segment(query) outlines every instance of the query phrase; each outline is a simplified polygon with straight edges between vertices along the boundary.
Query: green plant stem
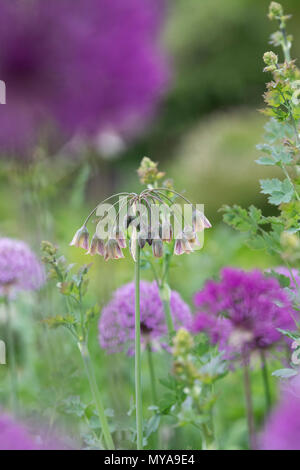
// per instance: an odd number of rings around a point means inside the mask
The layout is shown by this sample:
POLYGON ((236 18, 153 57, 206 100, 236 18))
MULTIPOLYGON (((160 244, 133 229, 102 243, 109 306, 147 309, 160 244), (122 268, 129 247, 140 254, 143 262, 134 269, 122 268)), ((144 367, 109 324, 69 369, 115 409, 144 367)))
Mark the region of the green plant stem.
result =
POLYGON ((150 343, 148 343, 147 346, 147 350, 148 362, 150 378, 151 385, 152 399, 154 405, 156 405, 157 401, 156 383, 155 368, 154 370, 153 356, 150 343))
POLYGON ((247 360, 244 360, 243 368, 244 370, 244 381, 245 399, 246 403, 247 421, 248 427, 249 445, 250 449, 254 450, 256 446, 255 439, 255 432, 254 419, 253 408, 251 388, 251 382, 250 377, 249 366, 247 360))
POLYGON ((170 298, 171 292, 168 283, 169 260, 169 257, 165 256, 163 262, 163 270, 162 279, 160 285, 160 296, 163 303, 164 312, 167 326, 168 330, 169 340, 171 340, 175 332, 175 331, 170 305, 170 298))
POLYGON ((270 411, 271 407, 271 397, 269 381, 267 363, 264 351, 260 352, 261 359, 262 371, 262 375, 264 387, 266 405, 267 413, 270 411))
POLYGON ((213 432, 209 427, 207 423, 203 423, 202 428, 202 450, 212 450, 215 448, 214 443, 214 437, 213 432))
POLYGON ((135 377, 136 411, 136 420, 137 442, 137 449, 140 450, 143 448, 143 428, 142 405, 142 394, 141 371, 141 337, 140 314, 140 248, 137 240, 136 245, 136 251, 135 274, 135 377))
POLYGON ((110 432, 103 404, 101 395, 97 384, 94 370, 88 349, 86 342, 79 342, 78 345, 81 353, 85 368, 88 378, 91 390, 99 417, 104 438, 107 449, 111 450, 115 449, 114 443, 110 432))
POLYGON ((7 296, 5 297, 6 315, 7 340, 8 346, 8 357, 9 361, 8 366, 10 375, 11 387, 11 394, 12 408, 15 415, 17 415, 19 410, 18 395, 18 385, 17 372, 15 352, 15 348, 13 334, 11 319, 11 313, 10 302, 7 296))

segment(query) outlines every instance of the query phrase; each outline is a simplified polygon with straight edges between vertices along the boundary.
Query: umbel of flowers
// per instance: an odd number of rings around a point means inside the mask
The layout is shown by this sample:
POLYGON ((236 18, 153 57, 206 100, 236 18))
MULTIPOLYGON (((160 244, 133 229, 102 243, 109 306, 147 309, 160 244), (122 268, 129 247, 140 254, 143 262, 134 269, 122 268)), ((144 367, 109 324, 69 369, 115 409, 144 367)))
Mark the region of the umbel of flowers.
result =
MULTIPOLYGON (((82 226, 75 234, 71 244, 85 249, 90 254, 99 254, 106 260, 124 258, 123 251, 128 244, 131 255, 135 263, 135 279, 134 283, 135 293, 135 382, 137 437, 137 449, 143 449, 143 433, 141 379, 141 323, 140 300, 140 260, 141 252, 147 245, 152 248, 153 256, 159 258, 164 256, 164 244, 172 244, 175 255, 192 252, 202 246, 197 235, 210 226, 202 211, 185 197, 174 189, 166 186, 155 184, 155 187, 149 184, 140 194, 134 193, 122 192, 109 197, 96 206, 88 216, 82 226), (94 215, 97 219, 97 226, 90 243, 87 224, 94 215), (174 197, 185 204, 174 204, 174 197)), ((148 160, 144 161, 144 176, 146 181, 147 176, 156 178, 156 183, 159 176, 155 165, 148 165, 148 160)))

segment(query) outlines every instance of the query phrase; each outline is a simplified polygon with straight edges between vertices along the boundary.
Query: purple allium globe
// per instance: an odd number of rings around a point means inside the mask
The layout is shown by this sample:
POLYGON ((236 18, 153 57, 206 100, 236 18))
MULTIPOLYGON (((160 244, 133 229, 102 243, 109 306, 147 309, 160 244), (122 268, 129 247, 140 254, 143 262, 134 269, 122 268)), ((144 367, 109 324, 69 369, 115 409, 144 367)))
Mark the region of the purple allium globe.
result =
POLYGON ((260 442, 260 448, 264 450, 300 450, 300 376, 296 376, 282 392, 281 400, 269 418, 261 437, 260 442))
POLYGON ((256 270, 249 272, 227 267, 222 270, 220 281, 208 281, 202 290, 195 295, 194 301, 198 311, 193 326, 194 332, 206 331, 211 339, 212 343, 219 345, 220 350, 224 351, 226 359, 234 359, 238 357, 248 358, 250 353, 256 350, 265 350, 281 340, 282 335, 276 328, 289 329, 295 329, 295 324, 293 318, 296 314, 289 299, 277 280, 272 278, 266 278, 260 271, 256 270))
POLYGON ((2 45, 0 59, 0 77, 6 84, 6 105, 1 106, 0 125, 0 150, 15 153, 30 149, 50 134, 65 140, 77 133, 83 136, 96 136, 105 131, 130 132, 140 125, 141 118, 147 118, 152 112, 166 85, 167 73, 166 62, 158 43, 158 39, 163 11, 164 0, 34 0, 27 2, 16 0, 4 1, 0 1, 0 41, 2 45))
POLYGON ((8 238, 0 238, 0 295, 11 295, 23 290, 29 291, 39 289, 45 281, 45 275, 43 267, 36 256, 25 242, 8 238))
POLYGON ((39 435, 35 439, 24 424, 16 421, 13 418, 6 414, 0 413, 0 450, 66 450, 70 447, 55 438, 44 437, 44 432, 39 431, 39 435))
MULTIPOLYGON (((135 318, 135 290, 134 283, 129 283, 116 290, 110 303, 103 308, 99 323, 99 341, 102 348, 106 349, 108 353, 113 353, 125 351, 131 356, 134 352, 135 318)), ((162 301, 161 301, 158 287, 156 282, 141 281, 140 286, 141 331, 141 338, 144 345, 150 343, 155 349, 157 345, 166 346, 162 339, 167 333, 167 329, 162 301)), ((185 327, 186 329, 190 329, 192 321, 192 316, 188 306, 176 291, 171 292, 170 306, 175 328, 185 327)))

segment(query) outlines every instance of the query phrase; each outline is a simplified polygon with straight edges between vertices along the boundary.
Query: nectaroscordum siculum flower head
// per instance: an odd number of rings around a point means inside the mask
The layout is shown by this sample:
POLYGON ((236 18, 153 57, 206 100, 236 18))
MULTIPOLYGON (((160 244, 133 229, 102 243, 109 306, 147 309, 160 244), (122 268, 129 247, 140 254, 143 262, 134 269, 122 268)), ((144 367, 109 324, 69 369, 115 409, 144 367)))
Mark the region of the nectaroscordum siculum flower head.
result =
POLYGON ((71 245, 83 248, 90 255, 100 254, 106 260, 124 258, 123 250, 127 247, 127 240, 131 255, 135 261, 137 244, 142 250, 148 245, 152 250, 154 256, 160 258, 164 253, 164 243, 170 244, 176 255, 192 252, 201 248, 202 244, 198 237, 200 233, 203 237, 204 229, 212 227, 210 223, 203 213, 203 206, 193 204, 183 195, 168 187, 155 188, 149 187, 139 194, 124 192, 113 195, 103 201, 89 214, 84 223, 74 236, 71 245), (97 223, 96 230, 89 245, 89 235, 87 224, 93 216, 97 223))

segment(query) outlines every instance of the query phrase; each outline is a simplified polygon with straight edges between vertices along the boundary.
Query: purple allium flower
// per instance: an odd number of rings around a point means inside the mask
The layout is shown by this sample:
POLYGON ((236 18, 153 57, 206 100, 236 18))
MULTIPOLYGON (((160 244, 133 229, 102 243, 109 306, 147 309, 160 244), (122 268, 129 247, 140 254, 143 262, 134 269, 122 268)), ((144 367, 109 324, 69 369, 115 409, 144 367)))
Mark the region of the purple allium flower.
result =
POLYGON ((296 328, 293 318, 294 312, 290 301, 276 279, 266 277, 258 270, 247 272, 229 267, 222 270, 220 281, 208 281, 202 291, 197 293, 194 300, 199 312, 196 316, 193 327, 195 332, 206 331, 214 344, 219 344, 220 349, 224 351, 226 357, 232 359, 240 355, 247 358, 251 351, 268 348, 279 341, 283 335, 276 328, 289 329, 296 328))
POLYGON ((272 413, 266 425, 261 437, 260 444, 260 448, 264 450, 300 450, 300 377, 299 375, 290 381, 289 385, 283 389, 281 399, 275 410, 272 413))
POLYGON ((27 244, 22 241, 20 241, 8 238, 0 238, 0 295, 5 295, 23 290, 35 290, 40 288, 45 281, 45 275, 43 267, 27 244))
POLYGON ((56 439, 44 439, 40 432, 38 438, 34 438, 23 423, 16 422, 13 418, 5 414, 0 414, 0 450, 65 450, 68 448, 56 439))
POLYGON ((0 4, 0 41, 2 45, 0 59, 0 78, 6 82, 6 105, 1 107, 0 126, 0 150, 14 153, 29 150, 41 139, 50 134, 66 139, 77 133, 86 136, 96 136, 103 132, 131 132, 140 125, 141 118, 148 118, 166 85, 167 67, 158 43, 164 0, 33 0, 29 2, 2 0, 0 4))
MULTIPOLYGON (((135 329, 135 290, 134 283, 129 283, 116 290, 110 303, 103 308, 99 323, 99 340, 101 347, 105 349, 110 353, 120 352, 124 350, 129 354, 133 354, 133 348, 135 329)), ((159 290, 156 282, 151 283, 141 280, 140 287, 141 324, 142 342, 146 345, 149 341, 154 346, 158 343, 165 346, 161 341, 162 337, 167 334, 167 330, 163 306, 162 302, 159 295, 159 290)), ((192 320, 192 316, 188 306, 176 291, 172 291, 171 294, 170 306, 175 328, 183 327, 190 329, 192 320)))

